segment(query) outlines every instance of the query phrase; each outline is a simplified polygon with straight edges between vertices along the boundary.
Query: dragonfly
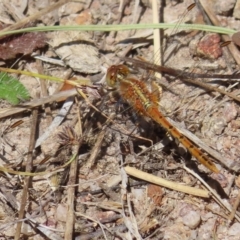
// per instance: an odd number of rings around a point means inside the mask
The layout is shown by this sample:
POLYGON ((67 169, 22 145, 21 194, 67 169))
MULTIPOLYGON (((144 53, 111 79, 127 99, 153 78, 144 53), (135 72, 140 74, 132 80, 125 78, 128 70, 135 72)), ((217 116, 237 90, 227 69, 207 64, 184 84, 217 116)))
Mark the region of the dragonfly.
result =
POLYGON ((208 157, 196 146, 175 128, 164 116, 159 109, 158 102, 159 98, 156 92, 149 91, 145 83, 141 81, 130 76, 130 72, 129 68, 125 65, 113 65, 108 68, 106 78, 106 82, 109 87, 114 88, 118 91, 123 100, 127 102, 137 113, 141 114, 150 118, 164 128, 171 135, 176 139, 202 164, 210 170, 215 173, 219 173, 219 170, 210 158, 208 157))

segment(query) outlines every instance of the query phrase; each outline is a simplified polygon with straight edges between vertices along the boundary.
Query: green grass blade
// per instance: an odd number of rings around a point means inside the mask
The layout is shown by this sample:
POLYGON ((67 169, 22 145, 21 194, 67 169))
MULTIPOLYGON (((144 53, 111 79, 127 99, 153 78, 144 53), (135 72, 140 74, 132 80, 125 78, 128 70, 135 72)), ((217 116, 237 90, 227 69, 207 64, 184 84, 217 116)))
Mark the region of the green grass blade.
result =
MULTIPOLYGON (((17 30, 11 31, 0 31, 0 36, 2 36, 19 33, 32 32, 53 31, 107 31, 105 32, 114 31, 134 30, 143 29, 172 29, 176 27, 176 23, 160 23, 158 24, 142 24, 120 25, 92 25, 70 26, 46 26, 25 28, 17 30)), ((221 34, 232 34, 236 32, 235 30, 230 29, 223 27, 212 26, 208 25, 194 24, 180 24, 179 27, 180 29, 199 30, 209 32, 213 32, 221 34)))

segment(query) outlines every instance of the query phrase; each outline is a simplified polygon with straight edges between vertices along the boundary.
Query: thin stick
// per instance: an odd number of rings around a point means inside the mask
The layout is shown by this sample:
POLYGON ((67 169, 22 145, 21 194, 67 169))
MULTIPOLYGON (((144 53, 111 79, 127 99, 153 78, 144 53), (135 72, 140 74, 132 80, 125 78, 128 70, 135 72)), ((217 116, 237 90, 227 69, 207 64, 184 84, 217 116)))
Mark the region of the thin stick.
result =
MULTIPOLYGON (((75 191, 76 185, 75 185, 77 177, 77 168, 78 162, 75 158, 75 161, 72 162, 70 168, 68 185, 69 185, 67 189, 67 194, 68 198, 67 202, 68 208, 66 226, 64 239, 68 240, 69 239, 73 239, 73 234, 75 218, 75 207, 74 209, 75 200, 74 202, 75 196, 75 191)), ((80 111, 79 112, 79 120, 78 124, 76 124, 74 129, 76 132, 79 138, 82 136, 81 120, 80 111)), ((72 152, 77 153, 78 153, 80 147, 82 143, 82 141, 79 141, 78 145, 73 146, 72 148, 72 152)), ((77 155, 76 153, 76 157, 77 159, 77 155)))
MULTIPOLYGON (((32 122, 31 131, 29 147, 28 156, 27 162, 26 169, 27 172, 31 172, 32 168, 32 162, 33 158, 32 153, 34 149, 35 143, 35 137, 36 133, 37 123, 38 110, 36 109, 33 110, 32 119, 33 117, 32 122)), ((18 216, 19 219, 25 218, 24 217, 26 203, 28 196, 28 190, 31 179, 30 175, 25 178, 25 182, 22 194, 22 197, 21 204, 18 216)), ((16 228, 15 238, 13 239, 17 240, 20 239, 21 229, 22 225, 22 221, 19 221, 16 228)))
POLYGON ((209 192, 205 190, 201 189, 193 188, 194 187, 185 186, 181 184, 170 181, 164 179, 144 172, 139 170, 128 166, 124 168, 126 172, 130 175, 141 179, 158 185, 163 186, 167 188, 182 192, 193 195, 206 198, 209 198, 209 192))
MULTIPOLYGON (((162 65, 161 58, 161 44, 160 33, 159 29, 154 29, 153 32, 153 37, 154 55, 154 63, 158 65, 162 65)), ((157 0, 153 0, 152 3, 153 19, 153 23, 159 23, 159 19, 158 4, 157 5, 158 1, 157 0)), ((157 78, 161 78, 162 77, 161 73, 155 73, 155 75, 157 78)))
MULTIPOLYGON (((68 184, 73 186, 69 186, 67 190, 67 194, 68 198, 67 203, 68 208, 66 226, 64 239, 68 240, 73 238, 73 233, 75 218, 74 200, 75 198, 75 184, 77 172, 77 162, 76 160, 72 162, 70 167, 69 178, 68 184)), ((80 148, 80 143, 79 146, 80 148)))

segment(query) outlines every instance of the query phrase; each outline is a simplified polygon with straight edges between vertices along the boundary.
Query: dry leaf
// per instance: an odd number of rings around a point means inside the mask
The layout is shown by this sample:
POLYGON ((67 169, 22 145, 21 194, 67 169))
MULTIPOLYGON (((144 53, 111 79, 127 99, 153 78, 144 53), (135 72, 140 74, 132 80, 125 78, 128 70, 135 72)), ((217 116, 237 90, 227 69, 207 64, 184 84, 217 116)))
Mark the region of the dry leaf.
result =
POLYGON ((75 71, 86 73, 96 73, 100 71, 100 60, 98 54, 98 49, 92 44, 90 34, 83 32, 77 32, 69 31, 67 32, 59 32, 50 34, 51 39, 49 43, 55 50, 56 54, 69 66, 75 71))
POLYGON ((0 50, 0 58, 4 60, 11 59, 15 57, 19 54, 25 54, 23 55, 31 54, 35 49, 40 48, 45 46, 46 42, 45 33, 29 33, 21 35, 6 38, 2 40, 1 39, 0 50))
POLYGON ((162 188, 159 186, 151 184, 149 184, 147 189, 147 193, 148 197, 152 199, 153 202, 157 205, 161 205, 162 198, 163 194, 162 188))

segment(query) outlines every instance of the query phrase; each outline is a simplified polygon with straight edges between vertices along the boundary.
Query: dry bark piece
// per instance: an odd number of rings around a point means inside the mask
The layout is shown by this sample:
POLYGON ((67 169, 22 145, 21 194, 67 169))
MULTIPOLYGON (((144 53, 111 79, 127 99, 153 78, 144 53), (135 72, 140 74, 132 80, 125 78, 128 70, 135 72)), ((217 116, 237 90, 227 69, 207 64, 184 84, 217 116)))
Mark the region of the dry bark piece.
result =
POLYGON ((240 188, 240 176, 236 177, 235 183, 238 188, 240 188))
POLYGON ((35 49, 44 47, 46 43, 46 40, 45 33, 28 33, 26 34, 20 35, 8 38, 8 40, 6 39, 1 40, 0 49, 0 58, 4 60, 15 58, 18 54, 25 54, 23 55, 31 54, 35 49))
POLYGON ((240 19, 240 0, 237 0, 234 8, 233 15, 236 19, 240 19))
POLYGON ((149 184, 147 189, 148 191, 147 193, 148 195, 156 205, 161 205, 162 198, 163 194, 162 188, 159 186, 151 184, 149 184))

